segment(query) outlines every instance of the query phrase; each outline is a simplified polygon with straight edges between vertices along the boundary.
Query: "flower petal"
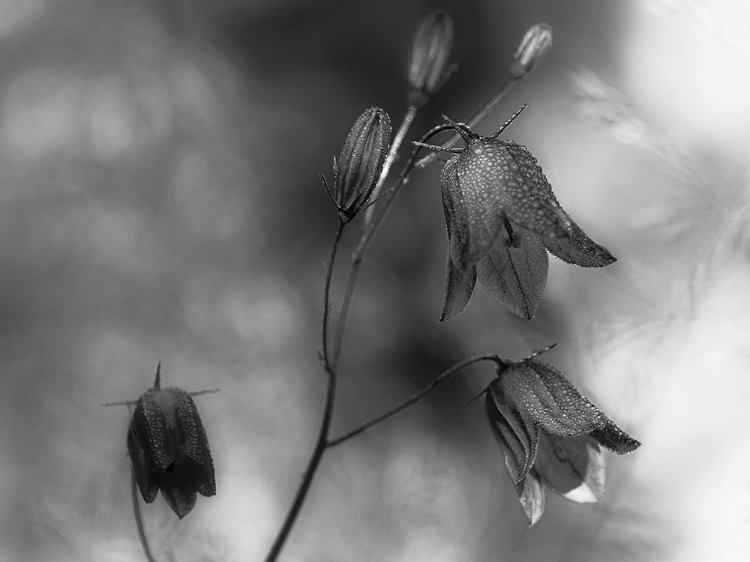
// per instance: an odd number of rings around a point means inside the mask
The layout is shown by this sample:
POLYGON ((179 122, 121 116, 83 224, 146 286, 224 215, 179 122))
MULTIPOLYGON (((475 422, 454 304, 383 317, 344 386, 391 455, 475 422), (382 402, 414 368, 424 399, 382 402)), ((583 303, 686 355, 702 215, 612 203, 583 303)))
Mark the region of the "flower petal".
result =
POLYGON ((151 470, 164 471, 173 461, 177 451, 175 442, 181 438, 175 433, 174 414, 175 403, 181 398, 177 391, 186 392, 173 387, 162 389, 151 389, 144 393, 139 399, 134 412, 132 426, 136 427, 143 439, 142 445, 148 453, 151 470))
POLYGON ((179 450, 195 464, 191 472, 191 479, 192 489, 206 496, 212 496, 216 494, 216 487, 213 463, 208 444, 207 436, 193 399, 185 392, 176 408, 176 422, 184 438, 183 442, 179 444, 179 450))
POLYGON ((534 464, 539 436, 539 432, 535 423, 531 419, 511 410, 498 393, 499 389, 496 378, 487 390, 485 399, 486 411, 491 428, 505 457, 506 466, 515 484, 520 482, 527 474, 534 464))
POLYGON ((467 305, 474 290, 477 274, 476 269, 473 265, 466 268, 461 268, 453 263, 449 253, 447 260, 446 283, 443 311, 440 320, 442 322, 450 319, 462 312, 467 305))
POLYGON ((566 262, 583 267, 604 267, 616 261, 615 257, 604 247, 599 245, 587 236, 583 230, 570 218, 571 229, 570 236, 555 238, 543 237, 543 242, 548 251, 558 258, 566 262))
POLYGON ((572 436, 586 434, 606 426, 608 418, 580 393, 576 388, 561 372, 545 362, 535 359, 530 359, 516 363, 500 372, 499 377, 502 393, 512 410, 526 412, 545 430, 555 435, 572 436))
POLYGON ((462 269, 466 269, 480 258, 473 256, 471 248, 472 238, 469 213, 463 192, 460 186, 457 171, 459 155, 448 160, 441 173, 441 192, 449 244, 449 254, 452 261, 462 269))
POLYGON ((536 312, 547 282, 548 264, 547 252, 536 236, 529 232, 520 229, 515 233, 520 238, 520 245, 509 244, 501 239, 494 246, 489 254, 478 262, 476 269, 479 280, 490 295, 499 303, 521 317, 530 320, 536 312))
POLYGON ((541 431, 534 468, 545 485, 557 493, 573 501, 581 503, 596 503, 604 491, 605 477, 605 461, 598 443, 587 435, 571 437, 560 437, 541 431))
POLYGON ((545 492, 534 470, 531 470, 523 480, 514 485, 520 502, 525 512, 531 526, 537 523, 543 514, 545 507, 545 492))
POLYGON ((156 475, 163 497, 172 510, 182 519, 194 508, 197 498, 194 480, 196 465, 192 460, 180 452, 166 472, 161 472, 156 475))
POLYGON ((633 451, 640 447, 641 443, 631 437, 623 431, 611 420, 607 419, 604 427, 591 432, 590 435, 603 446, 609 450, 618 454, 625 454, 633 451))
POLYGON ((158 492, 158 484, 156 479, 151 471, 151 465, 150 456, 148 452, 148 437, 145 431, 146 424, 142 408, 136 408, 130 423, 127 440, 127 446, 130 457, 135 478, 142 496, 146 503, 152 503, 155 499, 158 492))

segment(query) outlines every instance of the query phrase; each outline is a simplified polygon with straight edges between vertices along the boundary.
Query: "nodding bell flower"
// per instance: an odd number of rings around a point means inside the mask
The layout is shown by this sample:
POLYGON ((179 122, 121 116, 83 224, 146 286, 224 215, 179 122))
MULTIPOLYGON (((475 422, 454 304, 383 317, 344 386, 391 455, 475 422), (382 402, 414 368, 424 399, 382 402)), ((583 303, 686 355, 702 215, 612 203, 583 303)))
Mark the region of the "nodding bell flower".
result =
POLYGON ((391 126, 389 116, 381 108, 369 108, 359 117, 350 131, 338 161, 334 157, 334 182, 332 192, 324 177, 323 181, 330 196, 337 207, 341 221, 346 222, 352 220, 367 203, 380 178, 390 147, 391 126))
POLYGON ((443 85, 449 77, 452 71, 449 61, 453 43, 454 34, 452 18, 446 11, 436 11, 424 18, 419 25, 412 42, 408 68, 409 95, 408 104, 418 109, 422 108, 428 101, 443 85))
POLYGON ((206 433, 191 394, 177 387, 160 388, 160 364, 157 368, 154 386, 141 395, 137 401, 130 423, 127 440, 127 447, 130 455, 136 481, 144 501, 149 504, 154 501, 159 490, 167 503, 180 519, 189 513, 196 503, 197 492, 206 497, 216 495, 216 488, 213 464, 208 445, 206 433))
POLYGON ((441 320, 446 320, 462 311, 471 296, 477 277, 494 298, 520 316, 530 319, 534 314, 545 287, 548 267, 546 251, 567 262, 585 267, 602 267, 616 261, 607 249, 592 241, 563 209, 557 200, 540 166, 527 148, 511 140, 498 140, 499 136, 527 106, 523 106, 499 130, 489 137, 481 137, 464 124, 445 119, 464 140, 465 147, 444 149, 433 145, 416 144, 422 147, 456 153, 444 166, 441 176, 441 190, 449 243, 449 255, 445 304, 441 320))
POLYGON ((597 502, 604 490, 605 478, 605 464, 601 446, 618 454, 630 453, 639 447, 640 443, 628 435, 579 392, 573 384, 558 370, 535 357, 546 349, 518 362, 506 362, 485 392, 486 413, 493 433, 504 455, 506 467, 513 481, 520 502, 531 525, 536 523, 544 512, 545 498, 544 486, 568 499, 581 503, 597 502))
POLYGON ((513 58, 509 71, 510 77, 517 80, 528 74, 550 48, 552 44, 552 29, 548 24, 544 23, 534 25, 528 29, 521 42, 513 58))

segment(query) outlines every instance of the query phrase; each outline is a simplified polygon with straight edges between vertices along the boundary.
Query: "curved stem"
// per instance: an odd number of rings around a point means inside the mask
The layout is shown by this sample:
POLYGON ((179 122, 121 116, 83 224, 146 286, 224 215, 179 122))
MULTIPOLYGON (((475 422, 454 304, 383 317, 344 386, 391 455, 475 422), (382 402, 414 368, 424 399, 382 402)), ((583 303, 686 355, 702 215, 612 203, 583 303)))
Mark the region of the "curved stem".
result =
POLYGON ((328 327, 330 316, 330 289, 335 259, 337 254, 338 247, 342 236, 345 225, 343 221, 339 220, 339 224, 331 251, 331 254, 326 269, 326 274, 324 292, 324 307, 322 323, 322 348, 321 352, 325 368, 331 365, 328 347, 328 327))
POLYGON ((135 519, 139 537, 145 556, 148 562, 156 562, 151 550, 146 536, 140 508, 138 501, 138 489, 134 470, 131 463, 131 495, 133 506, 135 519))
POLYGON ((475 363, 482 361, 492 361, 500 366, 504 363, 497 355, 491 354, 484 354, 471 357, 460 362, 454 365, 434 378, 427 386, 400 404, 345 433, 333 439, 328 440, 327 447, 334 447, 376 425, 384 421, 423 399, 433 391, 447 382, 466 368, 475 363))
POLYGON ((322 326, 322 348, 320 352, 322 365, 327 375, 328 381, 323 415, 315 446, 292 504, 281 528, 266 558, 266 562, 272 562, 277 559, 302 506, 326 448, 329 429, 335 402, 336 383, 337 375, 335 367, 331 366, 329 357, 327 332, 330 313, 330 289, 335 259, 345 224, 344 221, 340 221, 327 266, 324 293, 324 308, 322 326))
MULTIPOLYGON (((469 120, 467 124, 471 129, 487 115, 519 79, 508 77, 504 83, 493 95, 469 120)), ((430 164, 437 156, 437 152, 432 152, 421 159, 416 163, 416 167, 423 168, 430 164)), ((458 133, 454 133, 446 142, 442 144, 443 149, 449 148, 459 140, 460 136, 458 133)))

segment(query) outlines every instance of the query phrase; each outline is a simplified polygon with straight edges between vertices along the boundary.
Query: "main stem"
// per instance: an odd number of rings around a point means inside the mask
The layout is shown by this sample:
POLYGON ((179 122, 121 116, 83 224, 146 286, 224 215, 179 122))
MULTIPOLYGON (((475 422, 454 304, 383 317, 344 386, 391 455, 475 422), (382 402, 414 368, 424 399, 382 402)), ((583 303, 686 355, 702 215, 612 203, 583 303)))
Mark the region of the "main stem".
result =
POLYGON ((266 562, 272 562, 276 560, 287 538, 298 515, 326 448, 335 399, 337 374, 336 367, 330 364, 327 335, 330 312, 330 288, 335 259, 345 224, 344 222, 340 221, 326 271, 324 295, 324 306, 322 328, 322 341, 321 362, 328 379, 323 417, 314 450, 309 460, 301 482, 285 520, 266 558, 266 562))

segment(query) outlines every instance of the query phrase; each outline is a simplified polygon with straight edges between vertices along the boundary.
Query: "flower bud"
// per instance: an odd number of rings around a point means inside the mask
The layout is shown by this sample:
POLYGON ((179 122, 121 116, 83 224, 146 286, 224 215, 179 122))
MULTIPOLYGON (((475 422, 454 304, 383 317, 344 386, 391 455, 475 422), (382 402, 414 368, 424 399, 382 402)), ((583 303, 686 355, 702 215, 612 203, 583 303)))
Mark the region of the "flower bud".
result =
POLYGON ((419 108, 423 107, 427 102, 442 86, 450 74, 449 61, 454 35, 452 18, 446 11, 436 11, 424 18, 418 28, 412 42, 409 61, 409 105, 419 108))
POLYGON ((160 388, 158 369, 154 387, 145 392, 137 401, 128 431, 127 444, 137 484, 145 502, 150 504, 154 501, 159 490, 170 507, 181 519, 192 510, 196 502, 196 492, 206 496, 216 495, 216 487, 213 464, 208 445, 206 433, 194 402, 189 393, 177 387, 160 388))
POLYGON ((359 117, 348 135, 338 162, 334 161, 334 186, 331 196, 336 204, 342 221, 347 222, 354 218, 367 202, 380 177, 390 146, 391 127, 388 115, 381 108, 370 108, 359 117))
POLYGON ((520 45, 513 57, 513 61, 509 69, 509 74, 512 79, 519 79, 528 74, 550 48, 552 44, 552 28, 547 24, 543 23, 534 25, 528 29, 522 40, 520 45))

